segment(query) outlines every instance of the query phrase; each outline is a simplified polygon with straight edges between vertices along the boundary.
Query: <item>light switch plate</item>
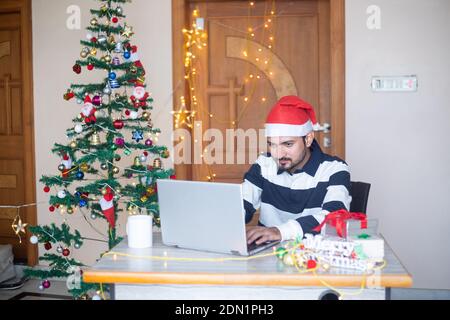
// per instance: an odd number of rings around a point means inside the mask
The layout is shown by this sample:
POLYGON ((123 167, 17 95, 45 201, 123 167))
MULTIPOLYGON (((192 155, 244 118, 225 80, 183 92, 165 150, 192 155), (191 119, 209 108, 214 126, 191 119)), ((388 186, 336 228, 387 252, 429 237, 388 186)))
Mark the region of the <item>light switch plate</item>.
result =
POLYGON ((373 76, 371 83, 372 91, 375 92, 416 92, 418 89, 418 81, 416 75, 410 75, 408 76, 373 76))

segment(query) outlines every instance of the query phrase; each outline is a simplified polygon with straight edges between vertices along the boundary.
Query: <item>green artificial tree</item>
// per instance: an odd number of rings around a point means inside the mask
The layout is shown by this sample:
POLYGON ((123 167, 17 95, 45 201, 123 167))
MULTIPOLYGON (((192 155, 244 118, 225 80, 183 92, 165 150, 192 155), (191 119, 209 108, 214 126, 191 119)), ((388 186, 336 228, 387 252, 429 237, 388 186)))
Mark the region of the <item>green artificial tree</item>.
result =
MULTIPOLYGON (((92 17, 88 31, 87 40, 82 40, 81 59, 76 61, 72 71, 78 74, 100 71, 105 77, 101 83, 72 84, 64 95, 64 100, 76 102, 79 115, 73 120, 74 126, 65 132, 70 142, 66 144, 55 144, 52 152, 61 158, 61 163, 58 168, 61 174, 41 177, 45 192, 55 193, 50 196, 50 212, 58 211, 64 215, 78 214, 76 212, 89 212, 91 219, 106 219, 108 227, 106 240, 110 250, 122 240, 117 234, 116 223, 119 213, 152 215, 155 224, 159 225, 159 210, 157 200, 156 180, 174 178, 172 170, 164 170, 161 159, 169 158, 168 148, 156 144, 160 130, 153 127, 151 113, 153 100, 146 89, 144 68, 139 58, 137 47, 131 44, 133 30, 124 20, 122 4, 130 0, 101 0, 100 9, 91 11, 92 17)), ((66 222, 59 226, 35 226, 29 227, 32 243, 42 243, 47 252, 38 259, 50 263, 47 270, 27 269, 26 275, 42 279, 41 290, 50 287, 50 278, 72 278, 85 267, 83 263, 71 258, 72 250, 82 250, 86 240, 77 230, 72 231, 66 222)), ((89 284, 82 281, 68 290, 76 298, 92 298, 100 288, 100 284, 89 284)))

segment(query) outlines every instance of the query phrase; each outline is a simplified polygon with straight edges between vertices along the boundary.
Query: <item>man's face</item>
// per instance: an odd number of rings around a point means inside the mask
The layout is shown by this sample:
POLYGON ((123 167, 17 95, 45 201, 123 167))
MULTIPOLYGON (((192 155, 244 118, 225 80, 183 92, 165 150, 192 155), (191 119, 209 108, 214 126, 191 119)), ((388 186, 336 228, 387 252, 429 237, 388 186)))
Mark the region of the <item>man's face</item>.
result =
POLYGON ((301 163, 305 159, 307 150, 303 137, 269 137, 268 140, 268 150, 271 154, 273 158, 277 163, 279 169, 286 170, 290 170, 294 168, 301 163))

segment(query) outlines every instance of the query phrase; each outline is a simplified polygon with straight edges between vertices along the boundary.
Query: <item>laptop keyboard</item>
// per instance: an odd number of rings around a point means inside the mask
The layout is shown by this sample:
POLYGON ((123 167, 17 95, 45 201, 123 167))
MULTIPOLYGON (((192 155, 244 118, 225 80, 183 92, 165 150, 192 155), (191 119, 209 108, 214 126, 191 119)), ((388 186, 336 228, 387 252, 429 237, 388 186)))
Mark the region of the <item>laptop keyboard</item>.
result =
POLYGON ((257 245, 256 242, 254 242, 252 243, 247 245, 247 248, 248 252, 251 252, 261 247, 271 245, 269 244, 274 244, 280 242, 278 241, 268 241, 257 245))

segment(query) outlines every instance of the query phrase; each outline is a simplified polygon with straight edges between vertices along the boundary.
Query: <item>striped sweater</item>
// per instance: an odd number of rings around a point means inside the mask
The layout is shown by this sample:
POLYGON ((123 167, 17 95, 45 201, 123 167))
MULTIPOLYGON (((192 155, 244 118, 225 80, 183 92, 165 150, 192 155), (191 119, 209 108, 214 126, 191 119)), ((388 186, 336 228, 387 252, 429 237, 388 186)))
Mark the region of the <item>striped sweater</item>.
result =
POLYGON ((251 220, 256 210, 260 208, 260 217, 259 224, 268 227, 277 227, 280 231, 283 241, 293 239, 298 236, 302 237, 307 233, 313 233, 312 229, 321 223, 328 213, 341 209, 349 209, 351 200, 350 191, 350 174, 348 165, 340 159, 323 153, 318 143, 314 141, 311 147, 311 157, 303 168, 292 173, 279 170, 277 164, 269 154, 260 156, 255 163, 245 175, 243 184, 244 206, 246 213, 246 223, 251 220))

